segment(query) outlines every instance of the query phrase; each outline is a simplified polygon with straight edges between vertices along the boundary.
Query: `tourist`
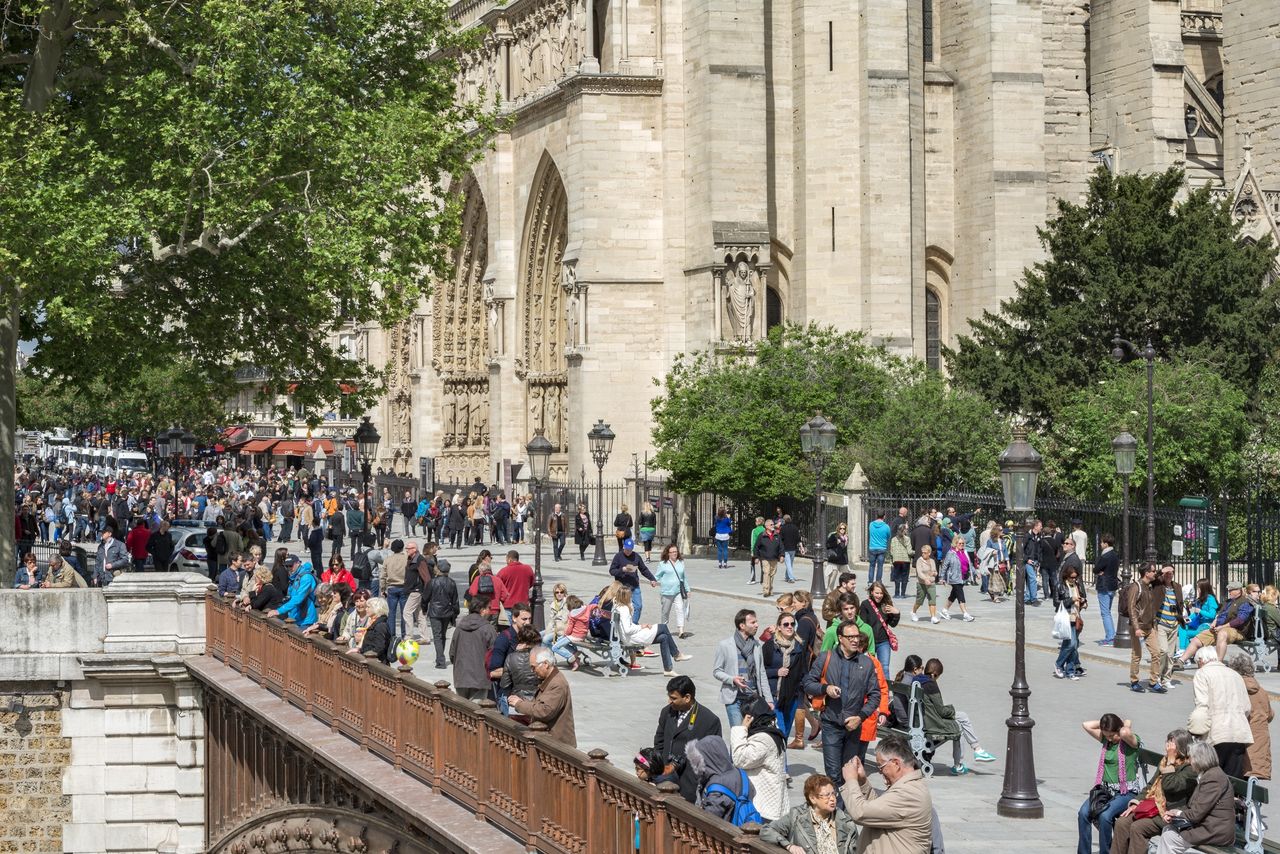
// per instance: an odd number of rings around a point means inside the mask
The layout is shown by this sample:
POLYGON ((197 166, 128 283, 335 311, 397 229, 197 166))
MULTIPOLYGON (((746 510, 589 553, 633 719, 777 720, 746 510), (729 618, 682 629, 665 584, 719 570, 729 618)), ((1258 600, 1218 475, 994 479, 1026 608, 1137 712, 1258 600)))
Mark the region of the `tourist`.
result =
POLYGON ((486 657, 494 644, 496 631, 486 615, 490 607, 489 599, 483 595, 475 595, 468 602, 468 613, 459 620, 450 643, 449 659, 453 666, 454 691, 464 698, 476 701, 492 696, 492 684, 488 673, 485 668, 486 657))
POLYGON ((793 583, 797 581, 794 571, 794 562, 797 552, 803 553, 803 547, 802 536, 799 528, 793 521, 789 514, 783 514, 782 523, 778 530, 782 543, 785 575, 784 580, 789 583, 793 583))
POLYGON ((911 559, 911 546, 907 525, 899 525, 894 535, 889 541, 888 552, 888 559, 891 565, 891 579, 894 588, 893 593, 894 597, 902 598, 906 596, 907 586, 909 580, 911 559))
POLYGON ((841 769, 845 780, 841 790, 842 800, 850 817, 859 828, 858 853, 866 854, 926 854, 942 841, 935 838, 932 799, 915 757, 905 739, 896 735, 888 735, 878 741, 874 759, 887 787, 882 793, 873 790, 869 782, 866 769, 859 757, 851 757, 841 769))
POLYGON ((1166 689, 1170 687, 1178 645, 1179 629, 1184 619, 1183 615, 1184 607, 1182 587, 1174 581, 1175 568, 1172 563, 1166 561, 1160 568, 1160 574, 1152 589, 1151 610, 1153 614, 1152 634, 1156 635, 1159 652, 1158 677, 1161 686, 1166 689))
POLYGON ((578 670, 581 664, 581 655, 576 644, 584 641, 588 635, 591 614, 599 605, 585 605, 579 597, 571 595, 565 599, 566 620, 563 633, 552 644, 552 653, 564 657, 574 671, 578 670))
POLYGON ((318 517, 314 517, 305 539, 305 545, 314 567, 323 565, 323 549, 324 533, 322 520, 318 517))
POLYGON ((460 613, 459 600, 457 584, 449 575, 451 568, 448 560, 435 556, 439 546, 437 542, 431 542, 426 547, 430 554, 434 574, 425 591, 425 609, 435 650, 435 669, 442 669, 446 666, 444 653, 447 629, 457 620, 460 613))
POLYGON ((929 544, 920 545, 919 556, 916 561, 916 588, 915 603, 911 612, 912 622, 920 620, 917 613, 921 605, 927 601, 931 621, 934 625, 940 622, 936 607, 936 585, 938 578, 938 569, 936 561, 932 558, 932 548, 929 544))
POLYGON ((746 773, 754 791, 753 804, 762 817, 768 820, 780 819, 787 807, 787 775, 785 769, 785 741, 783 733, 779 730, 773 709, 762 699, 757 699, 748 709, 742 724, 731 727, 729 740, 732 763, 746 773))
POLYGON ((579 550, 580 560, 585 560, 585 552, 588 546, 594 544, 594 536, 591 517, 586 504, 580 503, 574 518, 574 541, 579 550))
POLYGON ((851 757, 865 755, 866 742, 861 739, 863 722, 879 713, 882 698, 875 663, 864 654, 867 641, 853 620, 844 620, 837 626, 838 648, 828 651, 813 662, 803 684, 803 691, 810 696, 813 707, 820 710, 824 770, 834 780, 843 781, 842 768, 851 757))
POLYGON ((35 552, 27 552, 19 565, 15 582, 15 588, 25 590, 38 588, 42 586, 45 573, 38 568, 38 561, 35 552))
POLYGON ((1191 659, 1201 647, 1210 646, 1216 648, 1217 660, 1225 659, 1228 646, 1245 640, 1251 627, 1255 609, 1254 605, 1243 592, 1243 584, 1233 581, 1227 584, 1227 604, 1217 615, 1210 626, 1191 639, 1185 651, 1179 657, 1176 663, 1181 666, 1191 659))
POLYGON ((885 672, 889 670, 892 651, 898 647, 898 640, 891 627, 899 625, 900 613, 882 582, 874 580, 870 586, 867 598, 860 603, 858 614, 860 619, 871 628, 873 636, 873 648, 876 656, 885 672))
POLYGON ((77 586, 84 586, 83 580, 79 576, 63 558, 60 554, 54 554, 50 557, 48 567, 40 586, 44 589, 65 589, 77 586))
POLYGON ((494 640, 488 666, 494 696, 501 714, 506 715, 508 711, 505 691, 501 689, 501 681, 506 658, 517 647, 519 631, 532 622, 532 612, 527 603, 521 603, 512 607, 510 614, 510 625, 497 632, 494 640))
POLYGON ((1097 643, 1104 646, 1114 645, 1115 629, 1112 616, 1111 608, 1116 592, 1119 588, 1119 574, 1120 560, 1115 548, 1115 539, 1113 534, 1104 533, 1100 540, 1102 548, 1093 566, 1095 586, 1104 635, 1097 643))
POLYGON ((304 629, 314 623, 317 617, 314 595, 316 581, 310 562, 294 563, 289 576, 289 586, 284 600, 278 608, 267 612, 268 617, 278 616, 282 619, 292 619, 298 627, 304 629))
POLYGON ((1079 657, 1079 638, 1083 624, 1082 611, 1088 607, 1087 592, 1080 578, 1079 563, 1068 560, 1073 556, 1073 540, 1064 541, 1065 554, 1059 576, 1059 582, 1053 589, 1053 602, 1055 610, 1065 608, 1070 618, 1069 626, 1070 632, 1069 636, 1061 639, 1059 652, 1055 662, 1054 677, 1059 679, 1068 678, 1076 682, 1084 672, 1079 657))
POLYGON ((729 513, 726 508, 721 508, 718 512, 712 526, 712 535, 717 549, 717 568, 726 570, 729 566, 729 542, 734 529, 729 513))
MULTIPOLYGON (((750 533, 749 542, 749 567, 751 574, 750 584, 756 583, 756 574, 757 566, 760 562, 756 552, 756 544, 759 538, 765 531, 765 520, 763 516, 756 516, 754 522, 754 527, 750 533)), ((763 581, 763 572, 761 572, 761 581, 763 581)))
POLYGON ((1008 552, 1003 535, 1003 530, 999 523, 992 520, 980 538, 978 553, 979 570, 981 577, 980 592, 989 597, 990 601, 997 603, 1005 602, 1005 594, 1007 589, 1006 576, 1008 564, 1008 552))
POLYGON ((763 532, 756 538, 753 550, 753 554, 759 563, 763 588, 763 595, 767 598, 772 596, 773 583, 778 562, 782 559, 784 549, 782 540, 778 532, 775 528, 773 520, 766 520, 763 532))
POLYGON ((269 612, 279 609, 284 600, 284 594, 274 584, 272 571, 266 567, 260 566, 254 570, 253 577, 254 588, 248 606, 253 610, 261 612, 269 612))
POLYGON ((567 624, 568 614, 567 600, 568 594, 567 587, 562 583, 558 583, 553 587, 551 597, 548 603, 545 623, 546 627, 541 639, 547 646, 552 647, 557 639, 563 635, 567 624))
POLYGON ((926 732, 938 742, 948 740, 952 741, 953 757, 951 772, 954 776, 961 776, 970 772, 963 762, 963 745, 967 742, 973 752, 975 761, 984 762, 994 762, 996 757, 983 749, 969 717, 966 712, 958 710, 952 705, 943 702, 938 681, 945 670, 942 663, 938 658, 931 658, 924 664, 922 673, 913 677, 913 681, 920 683, 926 732))
POLYGON ((1185 729, 1178 729, 1167 734, 1164 754, 1160 759, 1155 778, 1138 798, 1131 802, 1115 821, 1110 854, 1147 854, 1149 840, 1159 836, 1167 823, 1170 811, 1184 807, 1196 785, 1196 774, 1189 762, 1189 752, 1194 737, 1185 729))
POLYGON ((659 714, 653 740, 653 747, 665 762, 672 762, 678 773, 681 795, 692 804, 696 801, 697 779, 685 759, 685 749, 689 743, 708 736, 720 737, 722 730, 721 720, 710 710, 696 701, 696 686, 688 676, 678 676, 669 680, 666 687, 668 703, 659 714))
MULTIPOLYGON (((358 586, 353 575, 345 566, 340 554, 334 553, 331 557, 329 565, 322 574, 320 579, 321 583, 336 584, 341 583, 346 584, 353 590, 358 586)), ((277 552, 284 551, 284 549, 277 549, 277 552)))
POLYGON ((855 854, 858 838, 858 829, 846 812, 837 808, 837 792, 831 779, 823 774, 813 774, 806 779, 803 790, 805 802, 792 808, 779 819, 770 822, 760 832, 761 842, 781 847, 790 854, 813 854, 818 851, 833 854, 855 854))
POLYGON ((1213 590, 1212 582, 1207 578, 1201 578, 1196 583, 1196 597, 1186 604, 1186 616, 1185 623, 1178 631, 1178 653, 1184 651, 1194 637, 1202 631, 1211 627, 1218 611, 1219 604, 1213 590))
POLYGON ((784 611, 779 616, 774 630, 763 644, 762 658, 775 705, 778 727, 784 736, 789 736, 803 696, 801 688, 810 660, 810 652, 797 635, 797 619, 792 613, 784 611))
POLYGON ((1193 680, 1195 708, 1204 710, 1208 714, 1209 728, 1208 737, 1216 752, 1223 771, 1233 777, 1243 777, 1245 759, 1248 746, 1253 743, 1253 734, 1249 720, 1251 705, 1245 683, 1240 674, 1222 663, 1214 647, 1206 646, 1194 653, 1198 668, 1193 680))
POLYGON ((1077 854, 1092 854, 1093 826, 1097 824, 1099 836, 1099 854, 1107 854, 1111 851, 1113 828, 1116 819, 1138 795, 1140 767, 1138 752, 1141 741, 1132 731, 1129 722, 1112 713, 1106 713, 1098 719, 1082 722, 1082 727, 1089 736, 1101 744, 1101 753, 1094 785, 1105 787, 1105 796, 1099 797, 1093 793, 1085 799, 1078 812, 1078 841, 1077 854))
POLYGON ((825 543, 828 568, 828 589, 836 587, 835 580, 848 565, 848 540, 847 525, 842 522, 828 536, 825 543))
POLYGON ((130 562, 129 552, 124 543, 115 538, 115 528, 109 523, 104 525, 96 554, 94 578, 98 580, 99 586, 106 586, 115 575, 128 569, 130 562))
POLYGON ((617 546, 620 551, 623 547, 623 541, 633 539, 633 519, 625 503, 620 506, 620 511, 615 517, 614 523, 617 546))
POLYGON ((636 523, 636 531, 643 549, 646 560, 652 560, 651 553, 654 539, 656 535, 657 521, 657 516, 652 505, 648 500, 642 504, 636 523))
POLYGON ((401 622, 403 636, 423 643, 425 637, 424 592, 431 579, 431 566, 433 562, 426 552, 420 553, 416 543, 410 541, 405 544, 405 569, 403 591, 403 604, 401 622))
POLYGON ((1233 787, 1228 775, 1219 765, 1219 755, 1207 742, 1197 741, 1190 746, 1190 765, 1197 775, 1196 786, 1184 808, 1169 811, 1170 823, 1162 832, 1159 841, 1158 854, 1184 854, 1192 849, 1210 846, 1233 847, 1236 839, 1236 802, 1233 787))
POLYGON ((866 648, 870 650, 874 646, 875 637, 872 627, 859 616, 861 606, 859 598, 855 593, 846 591, 833 598, 829 595, 824 602, 824 615, 828 620, 828 626, 824 634, 821 651, 831 650, 838 646, 838 626, 844 621, 853 621, 866 640, 866 648), (828 606, 832 607, 831 616, 826 615, 828 606))
POLYGON ((659 647, 665 676, 672 677, 679 675, 674 671, 674 662, 690 660, 693 656, 680 653, 666 624, 639 624, 634 621, 632 608, 633 590, 625 585, 615 593, 613 608, 619 618, 619 628, 622 646, 646 646, 657 643, 659 647))
POLYGON ((658 586, 657 580, 639 554, 634 551, 634 541, 629 537, 622 540, 620 549, 615 555, 609 569, 610 575, 630 590, 634 607, 635 619, 639 620, 643 605, 641 586, 639 576, 643 575, 653 588, 658 586))
POLYGON ((474 575, 467 589, 467 598, 485 597, 489 604, 489 618, 496 628, 500 611, 501 585, 500 579, 493 573, 487 550, 482 550, 476 563, 472 568, 474 575))
POLYGON ((541 636, 531 624, 522 626, 516 633, 516 645, 505 657, 498 688, 502 696, 506 697, 509 709, 508 715, 513 717, 511 700, 518 698, 532 699, 541 681, 533 670, 530 660, 530 653, 533 648, 541 643, 541 636))
POLYGON ((763 661, 763 649, 756 637, 759 625, 755 611, 741 608, 735 616, 734 635, 719 642, 713 665, 713 677, 721 684, 720 698, 725 707, 730 726, 741 725, 745 711, 756 698, 763 697, 771 707, 774 703, 763 661))
POLYGON ((377 660, 383 663, 389 663, 395 657, 392 648, 394 639, 390 626, 389 607, 385 599, 378 597, 372 597, 366 603, 366 612, 369 618, 369 623, 358 649, 347 651, 351 654, 365 655, 372 653, 377 660))
POLYGON ((955 535, 951 540, 951 547, 947 552, 940 571, 943 583, 950 585, 950 591, 946 604, 939 614, 945 620, 951 620, 949 609, 954 604, 959 604, 962 619, 967 622, 976 619, 967 611, 964 588, 965 584, 967 555, 963 536, 955 535))
POLYGON ((534 673, 541 681, 532 700, 526 700, 518 696, 512 697, 512 703, 516 710, 534 722, 545 724, 548 728, 548 737, 572 748, 577 747, 571 691, 567 679, 554 665, 551 653, 545 646, 534 646, 530 656, 530 662, 534 673))
POLYGON ((530 602, 530 592, 535 580, 533 568, 520 561, 518 550, 507 551, 505 564, 497 574, 500 606, 509 613, 516 604, 530 602))
POLYGON ((885 510, 878 510, 874 520, 869 524, 867 545, 869 562, 868 583, 883 582, 883 568, 892 532, 885 520, 885 510))
POLYGON ((637 778, 643 782, 656 786, 664 782, 669 782, 678 786, 679 778, 675 762, 664 758, 660 752, 654 748, 648 747, 639 749, 633 758, 633 765, 637 778))
POLYGON ((1122 592, 1127 601, 1122 612, 1127 612, 1130 622, 1133 639, 1130 645, 1129 688, 1136 693, 1143 693, 1144 689, 1138 678, 1143 646, 1147 648, 1149 659, 1150 691, 1159 694, 1167 693, 1167 689, 1160 683, 1161 651, 1159 645, 1160 635, 1154 631, 1156 597, 1163 599, 1162 590, 1157 584, 1158 569, 1154 563, 1145 563, 1142 568, 1140 577, 1122 592))
POLYGON ((319 583, 315 590, 316 614, 316 621, 303 630, 304 635, 311 635, 328 636, 332 622, 339 612, 341 605, 340 599, 333 594, 331 585, 327 583, 319 583))
POLYGON ((655 576, 658 580, 661 603, 661 623, 672 626, 671 616, 674 611, 675 635, 680 638, 684 638, 684 626, 688 596, 688 588, 684 560, 676 543, 672 543, 662 549, 658 568, 655 576))
POLYGON ((409 557, 405 550, 405 541, 396 538, 391 544, 391 554, 384 559, 380 583, 381 594, 388 603, 391 629, 395 638, 405 636, 404 613, 405 600, 407 594, 405 584, 409 557))
POLYGON ((564 513, 560 503, 556 503, 547 521, 547 532, 551 540, 554 562, 560 562, 567 535, 569 523, 564 513))
POLYGON ((745 796, 754 801, 755 792, 746 773, 734 766, 724 739, 717 735, 701 738, 688 744, 686 748, 686 759, 697 782, 697 806, 706 813, 726 821, 732 821, 738 798, 745 796))

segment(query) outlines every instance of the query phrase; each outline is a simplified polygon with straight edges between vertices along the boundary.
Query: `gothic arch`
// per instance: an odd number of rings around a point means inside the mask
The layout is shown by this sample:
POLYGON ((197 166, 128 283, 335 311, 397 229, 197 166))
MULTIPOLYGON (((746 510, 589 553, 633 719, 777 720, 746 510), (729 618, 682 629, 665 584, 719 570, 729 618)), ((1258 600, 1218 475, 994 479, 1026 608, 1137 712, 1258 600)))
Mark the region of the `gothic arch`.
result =
POLYGON ((567 377, 566 346, 568 332, 564 307, 566 288, 577 288, 573 269, 577 259, 565 260, 568 228, 566 192, 558 170, 550 155, 544 154, 531 186, 521 245, 518 279, 518 306, 520 329, 516 358, 516 374, 526 382, 526 436, 533 436, 536 429, 541 428, 557 452, 567 452, 567 377))
POLYGON ((215 842, 210 849, 211 854, 236 854, 282 850, 304 854, 323 854, 356 851, 397 851, 403 854, 427 854, 438 849, 436 842, 394 817, 329 806, 288 805, 254 817, 215 842))
POLYGON ((447 480, 465 482, 475 475, 487 474, 489 441, 488 418, 489 389, 488 370, 490 328, 485 280, 488 258, 488 226, 485 200, 475 177, 469 174, 459 191, 462 202, 461 238, 453 257, 454 275, 438 287, 433 297, 432 364, 442 382, 442 449, 441 474, 447 480))
POLYGON ((951 273, 953 258, 949 253, 937 246, 930 246, 926 248, 925 271, 924 358, 929 367, 936 370, 942 370, 941 348, 950 340, 950 321, 949 314, 951 295, 951 273))
POLYGON ((793 251, 785 244, 775 239, 770 243, 770 267, 767 279, 765 332, 777 324, 783 323, 788 319, 791 295, 790 280, 790 271, 793 251), (775 300, 777 304, 775 316, 775 300))

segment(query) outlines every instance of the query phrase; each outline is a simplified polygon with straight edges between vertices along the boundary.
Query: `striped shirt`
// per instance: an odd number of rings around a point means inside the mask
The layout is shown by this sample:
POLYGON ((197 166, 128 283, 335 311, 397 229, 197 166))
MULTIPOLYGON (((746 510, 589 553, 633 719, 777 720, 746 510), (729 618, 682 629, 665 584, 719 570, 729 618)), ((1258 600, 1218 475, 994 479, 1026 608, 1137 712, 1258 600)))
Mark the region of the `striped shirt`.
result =
POLYGON ((1158 619, 1158 625, 1165 627, 1172 627, 1177 625, 1177 614, 1175 592, 1172 586, 1165 588, 1164 599, 1159 612, 1158 619))

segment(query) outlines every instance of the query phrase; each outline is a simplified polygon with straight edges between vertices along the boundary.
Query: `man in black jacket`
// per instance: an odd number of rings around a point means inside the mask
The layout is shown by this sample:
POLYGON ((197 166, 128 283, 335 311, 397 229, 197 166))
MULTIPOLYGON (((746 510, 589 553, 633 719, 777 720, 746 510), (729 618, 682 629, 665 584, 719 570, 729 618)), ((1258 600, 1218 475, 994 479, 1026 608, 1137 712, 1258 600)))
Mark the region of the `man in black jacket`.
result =
POLYGON ((696 686, 688 676, 676 676, 667 683, 668 705, 660 711, 652 746, 659 754, 660 760, 664 765, 671 761, 677 769, 681 794, 691 804, 696 801, 697 779, 685 760, 685 749, 688 744, 703 737, 722 734, 721 721, 713 712, 696 701, 696 686))
POLYGON ((1111 609, 1112 603, 1119 586, 1119 576, 1120 558, 1114 548, 1115 542, 1114 535, 1108 533, 1101 536, 1101 551, 1094 564, 1094 574, 1099 610, 1105 636, 1096 643, 1109 647, 1114 644, 1115 630, 1111 609))
POLYGON ((147 550, 153 560, 153 571, 168 572, 172 569, 170 565, 173 559, 174 543, 169 531, 169 522, 162 520, 157 530, 151 533, 147 542, 147 550))
POLYGON ((839 786, 843 782, 842 768, 853 757, 864 758, 868 742, 862 740, 862 724, 870 717, 878 714, 880 703, 880 690, 875 665, 866 652, 867 642, 855 620, 844 620, 837 627, 837 647, 818 657, 812 664, 803 684, 803 691, 810 697, 826 699, 820 716, 824 768, 827 775, 839 786))
POLYGON ((633 614, 634 621, 639 624, 643 604, 639 576, 642 575, 650 582, 651 586, 657 586, 656 579, 641 556, 634 551, 634 542, 630 537, 623 540, 621 550, 615 554, 609 570, 612 577, 631 589, 633 614))
POLYGON ((450 565, 447 560, 437 557, 438 543, 429 543, 424 546, 433 576, 424 593, 425 607, 436 654, 435 668, 444 669, 446 665, 444 655, 446 632, 460 614, 459 596, 456 582, 449 575, 450 565))
POLYGON ((774 528, 774 523, 772 519, 767 519, 764 524, 764 530, 756 539, 754 555, 760 562, 764 598, 771 598, 773 581, 776 571, 777 562, 783 557, 783 543, 778 533, 774 528))
POLYGON ((779 535, 782 541, 785 576, 785 581, 791 583, 796 581, 794 573, 794 559, 802 544, 802 537, 799 527, 792 521, 792 517, 788 514, 782 517, 782 523, 779 529, 779 535))
POLYGON ((320 518, 317 514, 313 518, 311 530, 305 535, 305 544, 309 552, 313 567, 324 567, 323 556, 323 550, 324 534, 320 518))

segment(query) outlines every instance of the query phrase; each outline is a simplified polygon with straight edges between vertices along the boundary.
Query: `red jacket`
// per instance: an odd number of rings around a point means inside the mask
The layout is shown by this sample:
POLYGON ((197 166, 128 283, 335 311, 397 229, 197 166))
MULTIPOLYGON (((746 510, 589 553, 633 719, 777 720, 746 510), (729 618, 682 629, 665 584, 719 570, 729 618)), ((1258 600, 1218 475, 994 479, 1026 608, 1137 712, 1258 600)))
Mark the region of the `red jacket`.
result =
MULTIPOLYGON (((490 573, 493 583, 494 590, 490 604, 490 613, 496 614, 500 612, 501 607, 500 603, 504 595, 504 589, 503 580, 496 574, 490 573)), ((468 598, 474 598, 479 595, 478 590, 480 579, 486 575, 480 572, 472 582, 468 589, 467 594, 468 598)))
POLYGON ((344 583, 348 585, 353 592, 358 588, 353 575, 349 570, 344 567, 336 571, 326 570, 322 573, 321 582, 331 584, 344 583))
POLYGON ((130 554, 134 559, 145 560, 148 556, 147 545, 151 532, 144 524, 135 527, 126 535, 125 544, 130 554))

